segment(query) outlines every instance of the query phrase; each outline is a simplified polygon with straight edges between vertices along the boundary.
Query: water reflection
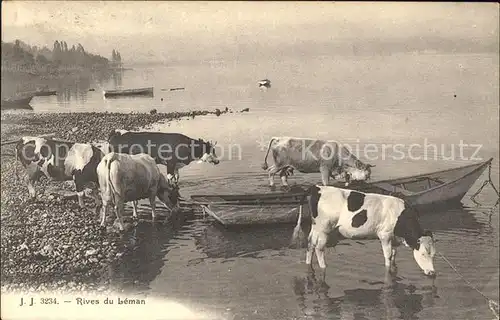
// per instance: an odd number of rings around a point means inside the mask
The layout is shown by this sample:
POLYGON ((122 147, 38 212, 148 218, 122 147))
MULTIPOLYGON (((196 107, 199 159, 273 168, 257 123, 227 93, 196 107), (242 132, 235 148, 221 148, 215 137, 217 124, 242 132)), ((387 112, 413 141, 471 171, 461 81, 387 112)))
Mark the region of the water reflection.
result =
POLYGON ((433 230, 439 231, 462 230, 476 231, 479 232, 483 230, 486 226, 484 223, 479 221, 469 207, 461 205, 447 210, 433 211, 429 209, 420 212, 420 220, 423 227, 433 230))
POLYGON ((113 264, 108 267, 108 273, 114 284, 125 290, 133 288, 135 292, 149 289, 149 283, 159 275, 164 264, 163 259, 168 251, 170 246, 169 242, 175 237, 179 228, 185 224, 186 215, 175 215, 167 222, 159 222, 153 223, 145 221, 140 223, 134 228, 125 233, 120 244, 126 246, 128 249, 125 255, 121 258, 119 262, 113 264))
POLYGON ((113 81, 114 88, 117 89, 121 88, 123 84, 123 71, 118 71, 120 70, 112 72, 111 77, 113 81))
POLYGON ((294 277, 292 281, 293 292, 297 298, 298 304, 303 314, 313 319, 317 318, 340 319, 344 320, 351 319, 357 320, 366 319, 419 319, 418 315, 424 308, 434 306, 437 295, 437 290, 432 279, 432 284, 418 289, 414 285, 402 283, 399 278, 387 275, 384 287, 371 289, 361 288, 345 290, 343 296, 331 298, 329 294, 330 286, 323 280, 321 276, 317 276, 314 270, 308 269, 306 277, 294 277))
MULTIPOLYGON (((237 227, 225 228, 208 220, 200 220, 196 222, 199 226, 199 231, 193 235, 196 247, 203 252, 210 258, 229 258, 241 256, 256 256, 257 253, 264 250, 278 250, 290 247, 294 225, 273 225, 253 227, 237 227)), ((474 215, 465 208, 434 212, 425 212, 421 217, 421 222, 424 228, 428 228, 436 232, 443 231, 447 232, 452 231, 456 232, 469 231, 482 232, 486 225, 478 221, 474 215)), ((310 230, 310 223, 304 223, 302 227, 303 234, 306 238, 310 230)), ((354 242, 350 240, 343 240, 336 246, 351 246, 354 242)), ((329 237, 326 247, 332 247, 335 242, 333 238, 329 237)), ((364 242, 354 241, 357 243, 364 244, 364 242)))
POLYGON ((254 256, 260 251, 270 249, 278 250, 283 248, 288 247, 292 233, 292 228, 289 226, 261 226, 258 228, 238 228, 226 229, 220 226, 210 223, 194 236, 195 244, 197 248, 206 254, 209 258, 230 258, 240 256, 254 256))

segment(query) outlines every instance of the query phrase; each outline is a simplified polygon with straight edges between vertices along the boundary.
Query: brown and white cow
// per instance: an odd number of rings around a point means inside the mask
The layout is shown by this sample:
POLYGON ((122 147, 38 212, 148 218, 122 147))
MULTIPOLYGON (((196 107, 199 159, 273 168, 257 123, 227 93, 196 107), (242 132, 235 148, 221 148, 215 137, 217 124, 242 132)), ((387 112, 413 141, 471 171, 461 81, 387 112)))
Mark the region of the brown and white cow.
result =
POLYGON ((160 171, 160 170, 152 157, 144 153, 131 155, 112 152, 103 157, 97 168, 97 172, 102 203, 102 216, 101 227, 105 224, 106 211, 111 204, 114 204, 120 230, 123 230, 123 218, 124 204, 133 200, 134 208, 133 216, 137 218, 137 201, 143 199, 149 199, 152 211, 152 220, 155 221, 156 211, 156 206, 155 201, 156 197, 166 206, 171 210, 177 205, 179 196, 178 191, 160 171))
POLYGON ((346 148, 333 141, 303 138, 281 137, 273 137, 270 141, 262 169, 268 170, 270 186, 274 186, 274 176, 279 172, 283 186, 288 186, 287 176, 293 173, 294 168, 303 173, 321 173, 321 177, 323 185, 328 185, 330 177, 335 177, 339 175, 344 175, 347 186, 351 180, 363 181, 370 179, 372 165, 363 163, 358 159, 346 148), (267 156, 271 150, 275 164, 270 167, 267 164, 267 156))
MULTIPOLYGON (((101 149, 91 144, 84 144, 39 137, 29 137, 27 136, 20 139, 16 145, 16 157, 27 171, 26 181, 31 199, 36 197, 35 183, 44 176, 50 181, 65 181, 74 180, 80 206, 84 208, 83 198, 84 194, 84 190, 90 183, 98 184, 96 172, 97 166, 107 149, 101 149)), ((99 204, 99 199, 91 193, 86 195, 93 197, 99 204)))
MULTIPOLYGON (((323 271, 326 267, 324 252, 329 234, 330 234, 334 247, 340 239, 353 239, 362 240, 377 239, 381 241, 387 271, 393 274, 396 270, 395 258, 396 254, 396 247, 402 243, 411 248, 416 262, 426 275, 435 276, 433 260, 436 251, 432 233, 421 228, 416 211, 401 199, 391 196, 369 193, 364 193, 356 191, 328 186, 315 186, 311 187, 309 201, 312 225, 308 240, 308 245, 306 257, 306 264, 311 265, 313 252, 315 250, 319 266, 323 271)), ((296 229, 299 229, 302 217, 300 213, 296 229)), ((293 232, 295 237, 298 232, 293 232)))

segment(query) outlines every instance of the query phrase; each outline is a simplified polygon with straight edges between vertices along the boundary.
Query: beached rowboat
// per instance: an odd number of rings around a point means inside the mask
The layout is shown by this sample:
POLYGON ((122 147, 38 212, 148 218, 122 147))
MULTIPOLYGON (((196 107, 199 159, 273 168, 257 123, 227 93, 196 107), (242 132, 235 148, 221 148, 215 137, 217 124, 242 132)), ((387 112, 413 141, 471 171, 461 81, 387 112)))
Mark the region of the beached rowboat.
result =
POLYGON ((30 105, 31 100, 33 99, 33 95, 30 95, 25 97, 19 98, 11 98, 2 100, 1 104, 1 108, 2 110, 13 109, 20 109, 33 110, 33 109, 30 105))
POLYGON ((149 87, 147 88, 130 89, 120 90, 112 90, 104 91, 104 96, 107 98, 111 97, 130 96, 153 96, 153 87, 149 87))
MULTIPOLYGON (((307 188, 287 193, 248 194, 232 195, 192 195, 191 200, 200 205, 204 213, 210 216, 223 225, 227 226, 238 225, 288 223, 296 223, 298 210, 303 210, 303 215, 306 220, 310 214, 306 204, 307 188)), ((435 207, 440 206, 449 206, 458 204, 479 177, 493 160, 492 158, 484 162, 446 170, 400 178, 359 184, 351 184, 348 188, 366 192, 397 196, 404 199, 412 205, 423 208, 429 206, 435 207)), ((340 185, 336 187, 345 187, 340 185)))

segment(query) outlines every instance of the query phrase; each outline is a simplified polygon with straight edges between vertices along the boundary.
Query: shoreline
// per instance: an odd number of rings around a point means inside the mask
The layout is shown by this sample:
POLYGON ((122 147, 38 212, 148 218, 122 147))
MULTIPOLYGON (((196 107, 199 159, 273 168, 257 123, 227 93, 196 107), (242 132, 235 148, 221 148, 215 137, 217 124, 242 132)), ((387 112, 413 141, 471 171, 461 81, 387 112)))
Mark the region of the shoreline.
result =
MULTIPOLYGON (((13 145, 6 145, 2 147, 1 162, 1 262, 2 292, 45 291, 77 292, 88 291, 103 292, 116 289, 111 282, 110 268, 120 263, 121 256, 134 251, 126 245, 126 233, 114 233, 109 226, 106 231, 101 229, 93 200, 85 199, 86 209, 81 209, 76 200, 68 200, 58 196, 43 194, 52 187, 57 186, 63 189, 75 191, 73 182, 48 182, 44 179, 36 185, 37 197, 35 201, 29 199, 27 187, 22 178, 26 174, 20 163, 15 161, 13 145), (20 178, 16 178, 16 169, 20 178)), ((106 140, 112 129, 140 130, 157 123, 163 123, 184 118, 213 114, 217 111, 201 111, 148 114, 144 113, 45 113, 1 114, 2 131, 0 136, 2 141, 17 139, 26 135, 38 135, 54 133, 56 138, 85 143, 106 140)), ((170 218, 156 223, 169 223, 170 218)))
POLYGON ((113 73, 122 72, 114 69, 109 68, 107 69, 94 70, 86 69, 67 69, 55 70, 51 72, 32 73, 28 72, 6 69, 1 72, 2 77, 1 81, 2 87, 2 99, 13 97, 28 92, 35 91, 39 87, 43 87, 48 86, 50 90, 59 87, 63 82, 72 81, 75 79, 84 79, 84 82, 90 83, 92 78, 99 78, 108 79, 113 73))

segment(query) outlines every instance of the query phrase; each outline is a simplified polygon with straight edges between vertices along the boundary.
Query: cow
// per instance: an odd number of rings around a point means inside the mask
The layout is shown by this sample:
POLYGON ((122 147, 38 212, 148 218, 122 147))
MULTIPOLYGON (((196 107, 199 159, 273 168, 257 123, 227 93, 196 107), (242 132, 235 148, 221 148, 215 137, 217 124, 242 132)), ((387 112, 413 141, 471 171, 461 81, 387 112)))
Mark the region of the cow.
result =
POLYGON ((124 203, 133 201, 133 217, 137 219, 137 201, 143 199, 148 198, 150 202, 152 213, 152 221, 155 222, 156 212, 156 206, 155 201, 156 197, 168 208, 171 210, 177 205, 179 196, 178 191, 161 172, 154 159, 150 156, 144 153, 132 155, 111 152, 103 157, 97 168, 97 172, 102 203, 102 214, 101 227, 105 225, 106 212, 110 204, 114 204, 120 230, 123 231, 123 219, 124 203))
MULTIPOLYGON (((392 196, 361 192, 357 191, 329 186, 316 185, 311 187, 309 197, 309 205, 311 216, 311 230, 308 237, 308 244, 306 256, 306 264, 311 266, 314 249, 320 268, 324 271, 326 267, 324 252, 327 241, 328 235, 332 235, 331 240, 334 247, 341 239, 353 239, 362 240, 379 239, 381 243, 385 260, 386 271, 390 274, 395 274, 397 269, 395 261, 396 249, 401 243, 413 250, 414 259, 425 275, 436 276, 433 260, 436 251, 432 232, 421 228, 418 218, 418 212, 403 200, 392 196)), ((296 241, 301 222, 302 216, 300 212, 292 241, 296 241)))
POLYGON ((195 160, 199 160, 217 165, 219 162, 215 152, 215 143, 208 142, 201 139, 196 140, 179 133, 143 132, 130 132, 123 130, 114 130, 109 135, 108 142, 114 152, 130 154, 146 153, 155 159, 156 163, 166 165, 168 173, 173 175, 173 181, 178 183, 179 177, 178 170, 195 160))
POLYGON ((274 187, 274 176, 279 172, 283 186, 288 186, 287 177, 292 174, 295 169, 303 173, 321 173, 321 177, 323 185, 328 185, 330 177, 334 177, 344 175, 346 187, 352 180, 363 181, 370 179, 371 173, 371 168, 376 166, 369 164, 365 164, 358 159, 346 148, 333 141, 302 138, 282 137, 274 137, 270 140, 262 168, 264 170, 268 170, 270 187, 274 187), (275 164, 269 167, 267 163, 267 158, 271 150, 275 164))
POLYGON ((34 185, 40 178, 44 176, 50 181, 66 181, 73 180, 77 191, 79 205, 83 208, 85 207, 83 200, 84 195, 94 198, 99 205, 99 198, 92 193, 84 193, 84 189, 90 184, 98 184, 96 172, 97 166, 107 149, 102 149, 90 144, 84 144, 39 137, 31 137, 27 136, 20 139, 16 145, 16 157, 27 171, 27 175, 26 180, 29 194, 32 199, 36 198, 36 191, 34 185))

